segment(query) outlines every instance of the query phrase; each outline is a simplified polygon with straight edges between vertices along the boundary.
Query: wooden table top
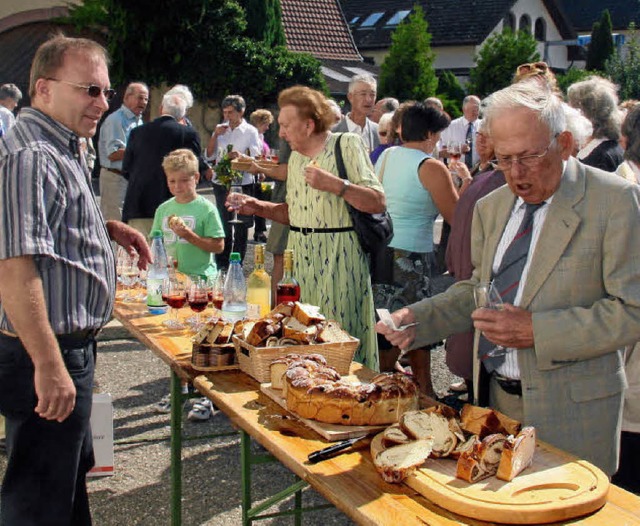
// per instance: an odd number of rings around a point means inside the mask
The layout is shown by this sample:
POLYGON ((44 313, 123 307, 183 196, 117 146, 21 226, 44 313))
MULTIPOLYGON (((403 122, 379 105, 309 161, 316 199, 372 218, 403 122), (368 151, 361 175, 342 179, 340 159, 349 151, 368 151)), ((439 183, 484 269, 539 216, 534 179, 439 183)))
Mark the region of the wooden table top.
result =
MULTIPOLYGON (((404 484, 394 485, 385 483, 375 470, 369 452, 369 440, 361 441, 357 450, 314 465, 307 463, 307 454, 328 446, 327 442, 262 393, 257 382, 237 369, 203 374, 189 368, 190 336, 189 331, 170 331, 161 325, 168 315, 155 316, 148 314, 144 305, 137 303, 116 303, 115 316, 130 332, 164 361, 183 379, 191 380, 200 392, 209 398, 239 427, 243 429, 300 478, 306 481, 329 501, 360 525, 483 525, 490 524, 458 515, 441 508, 404 484)), ((608 501, 599 511, 576 520, 587 526, 618 526, 640 524, 640 498, 612 484, 609 492, 608 501)), ((354 373, 366 379, 371 373, 354 363, 354 373)), ((189 309, 183 309, 184 317, 189 315, 189 309)))

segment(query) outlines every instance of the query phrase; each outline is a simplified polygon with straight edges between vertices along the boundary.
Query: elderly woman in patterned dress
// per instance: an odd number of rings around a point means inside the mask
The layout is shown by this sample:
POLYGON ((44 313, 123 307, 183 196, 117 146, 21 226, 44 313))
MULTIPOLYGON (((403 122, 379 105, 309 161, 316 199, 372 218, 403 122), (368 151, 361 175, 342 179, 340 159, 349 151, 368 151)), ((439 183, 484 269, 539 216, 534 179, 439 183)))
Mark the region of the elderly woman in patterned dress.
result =
POLYGON ((353 133, 344 133, 340 144, 349 181, 339 178, 335 156, 337 134, 332 134, 333 115, 324 95, 308 87, 296 86, 282 91, 278 98, 280 135, 290 145, 292 152, 288 166, 286 203, 279 204, 260 201, 249 196, 242 196, 243 205, 239 213, 260 215, 291 226, 288 247, 293 249, 295 254, 294 274, 301 287, 301 301, 319 306, 327 318, 336 319, 352 335, 361 340, 355 359, 373 369, 378 370, 378 358, 373 301, 367 258, 360 245, 347 208, 347 203, 360 210, 371 213, 379 213, 385 210, 385 199, 382 187, 378 181, 361 138, 353 133))

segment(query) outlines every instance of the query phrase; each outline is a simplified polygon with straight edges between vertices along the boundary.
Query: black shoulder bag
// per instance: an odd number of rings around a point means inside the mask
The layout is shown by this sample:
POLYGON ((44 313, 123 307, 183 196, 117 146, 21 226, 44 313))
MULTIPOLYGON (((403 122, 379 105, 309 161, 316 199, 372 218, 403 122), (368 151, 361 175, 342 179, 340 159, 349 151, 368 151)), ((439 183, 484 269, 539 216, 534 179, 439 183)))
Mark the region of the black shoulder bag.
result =
MULTIPOLYGON (((386 210, 384 212, 372 214, 358 210, 345 201, 347 207, 353 223, 354 229, 364 252, 371 256, 371 272, 373 281, 379 283, 384 283, 388 282, 387 276, 376 276, 377 272, 376 260, 383 258, 388 244, 391 240, 393 236, 393 227, 391 218, 386 210)), ((343 179, 348 180, 340 143, 341 143, 342 133, 337 138, 335 146, 335 153, 338 175, 343 179)))

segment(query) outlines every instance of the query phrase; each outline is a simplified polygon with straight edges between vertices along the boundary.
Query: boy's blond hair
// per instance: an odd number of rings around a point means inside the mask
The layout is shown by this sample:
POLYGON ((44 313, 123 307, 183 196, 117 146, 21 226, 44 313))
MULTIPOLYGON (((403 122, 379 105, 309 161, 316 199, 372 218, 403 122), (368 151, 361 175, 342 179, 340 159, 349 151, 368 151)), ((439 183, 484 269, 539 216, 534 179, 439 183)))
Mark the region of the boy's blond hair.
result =
POLYGON ((193 175, 197 174, 199 166, 198 160, 194 153, 189 149, 182 148, 173 151, 164 157, 162 164, 162 167, 165 173, 180 171, 193 175))

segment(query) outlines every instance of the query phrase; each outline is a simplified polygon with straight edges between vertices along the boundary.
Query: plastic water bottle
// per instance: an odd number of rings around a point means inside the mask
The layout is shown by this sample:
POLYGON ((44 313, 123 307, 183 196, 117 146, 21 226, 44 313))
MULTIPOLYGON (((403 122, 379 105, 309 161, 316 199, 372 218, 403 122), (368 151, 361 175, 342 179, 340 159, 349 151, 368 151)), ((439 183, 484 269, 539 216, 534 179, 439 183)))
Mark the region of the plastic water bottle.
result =
POLYGON ((150 235, 151 239, 151 250, 153 258, 153 262, 149 267, 147 273, 147 301, 148 311, 152 314, 163 314, 167 312, 168 308, 167 304, 163 301, 162 294, 164 280, 169 277, 168 268, 168 260, 163 241, 163 233, 159 230, 153 230, 150 235))
POLYGON ((247 309, 247 302, 246 300, 247 290, 245 278, 242 270, 240 254, 233 251, 230 255, 230 264, 224 286, 224 299, 222 309, 222 316, 229 321, 236 321, 245 317, 247 309))

